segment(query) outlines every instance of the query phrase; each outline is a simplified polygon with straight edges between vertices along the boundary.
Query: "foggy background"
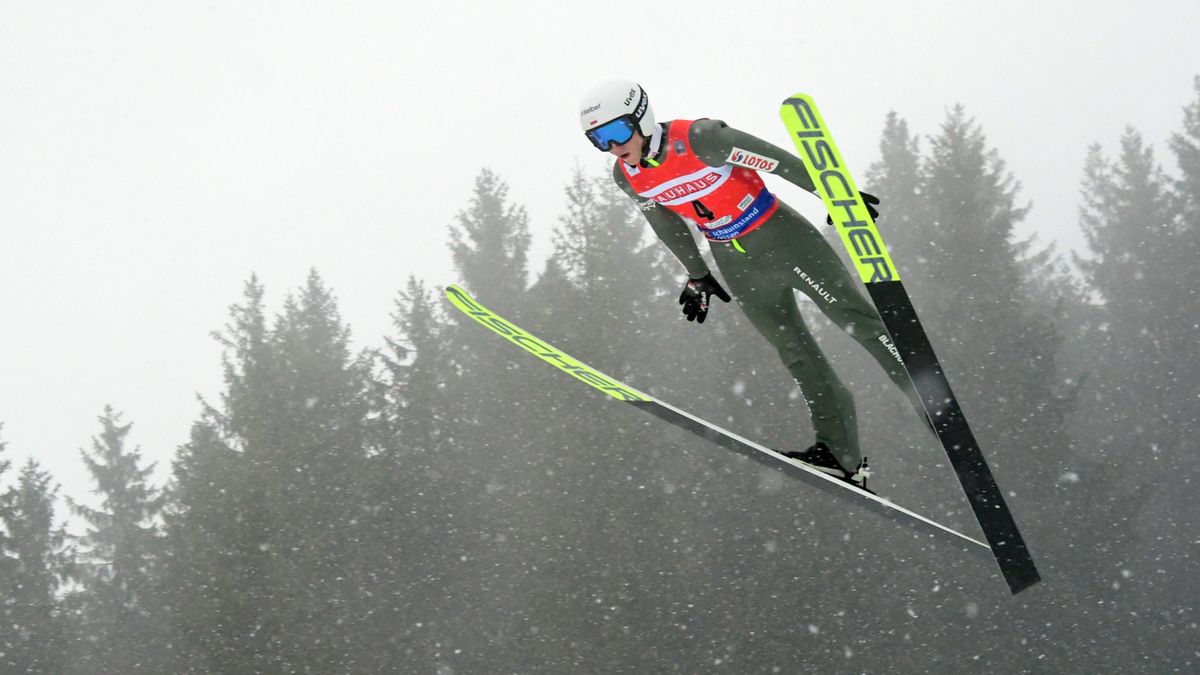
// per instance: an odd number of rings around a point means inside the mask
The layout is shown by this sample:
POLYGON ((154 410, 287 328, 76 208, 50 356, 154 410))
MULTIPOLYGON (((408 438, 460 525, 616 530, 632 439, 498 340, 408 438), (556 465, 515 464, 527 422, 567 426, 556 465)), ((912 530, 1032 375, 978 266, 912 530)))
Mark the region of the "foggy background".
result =
MULTIPOLYGON (((332 297, 349 332, 348 354, 414 341, 391 317, 412 276, 433 291, 462 280, 495 310, 544 333, 561 348, 672 402, 774 444, 808 444, 806 419, 772 354, 753 352, 742 362, 671 372, 671 353, 760 342, 732 307, 716 307, 717 326, 678 326, 673 296, 683 273, 658 245, 640 250, 646 227, 611 203, 598 231, 616 232, 603 277, 642 280, 617 287, 543 272, 562 221, 581 223, 569 200, 609 165, 578 132, 578 95, 596 78, 626 75, 644 84, 659 119, 714 117, 787 148, 777 104, 796 90, 815 96, 861 186, 881 196, 883 233, 997 473, 1037 559, 1058 575, 1032 600, 1008 600, 992 570, 947 549, 916 547, 904 554, 943 581, 865 575, 840 584, 854 566, 891 575, 888 525, 873 521, 864 541, 812 526, 848 515, 831 504, 793 523, 794 501, 820 498, 619 409, 466 325, 440 334, 448 369, 457 357, 473 364, 471 387, 434 368, 424 376, 464 395, 484 381, 513 406, 527 386, 564 395, 554 424, 501 407, 479 412, 450 396, 426 433, 461 455, 422 479, 462 497, 453 508, 413 498, 413 539, 470 558, 487 535, 494 585, 475 586, 461 608, 435 591, 470 583, 466 571, 450 585, 398 575, 387 588, 422 586, 399 625, 423 625, 393 652, 419 672, 479 672, 491 649, 501 670, 699 669, 789 672, 816 659, 855 671, 888 661, 858 638, 919 647, 911 665, 973 667, 950 626, 968 620, 989 624, 971 639, 1031 652, 1013 669, 1038 670, 1037 642, 1064 668, 1100 665, 1077 654, 1162 629, 1166 659, 1123 663, 1150 673, 1195 668, 1195 612, 1164 604, 1176 575, 1194 571, 1194 534, 1160 514, 1192 514, 1190 496, 1174 500, 1137 491, 1171 469, 1173 485, 1190 480, 1185 430, 1196 428, 1194 391, 1150 380, 1132 397, 1110 368, 1148 353, 1170 354, 1171 378, 1195 370, 1194 297, 1182 272, 1176 286, 1128 301, 1183 317, 1138 343, 1107 338, 1122 323, 1092 314, 1103 292, 1069 254, 1097 260, 1079 225, 1090 145, 1117 159, 1127 126, 1135 128, 1171 177, 1180 173, 1167 141, 1184 130, 1184 108, 1197 102, 1200 49, 1192 34, 1200 13, 1183 1, 1111 9, 1087 3, 839 3, 666 3, 653 9, 568 3, 283 4, 245 3, 4 4, 0 9, 0 313, 4 318, 0 405, 7 488, 30 458, 62 486, 59 496, 104 510, 79 449, 91 449, 107 404, 119 412, 154 486, 163 486, 206 401, 219 408, 229 389, 218 340, 252 273, 264 287, 266 324, 285 311, 285 297, 332 297), (1017 182, 1013 241, 1037 235, 1022 261, 1055 242, 1062 257, 1023 265, 1025 294, 1043 315, 1007 343, 1046 349, 1044 361, 1028 364, 1061 414, 1021 427, 1040 407, 1019 410, 1020 380, 999 394, 994 374, 1025 368, 954 332, 999 333, 995 313, 975 311, 937 294, 966 283, 969 234, 937 239, 952 223, 920 215, 935 208, 878 165, 890 111, 899 115, 925 155, 959 104, 1017 182), (637 554, 605 562, 597 551, 644 523, 645 510, 607 506, 632 500, 643 477, 657 495, 691 494, 696 502, 654 506, 656 532, 688 532, 674 549, 720 602, 684 621, 698 643, 650 634, 675 621, 663 607, 690 605, 667 592, 639 629, 578 625, 529 654, 507 648, 537 639, 479 617, 516 616, 530 596, 502 581, 517 573, 537 577, 521 534, 565 529, 593 537, 547 587, 581 594, 562 622, 584 617, 590 590, 640 578, 645 594, 678 560, 650 569, 637 554), (526 210, 529 241, 523 280, 487 286, 489 258, 456 257, 449 233, 503 184, 506 202, 526 210), (589 455, 610 456, 586 473, 597 492, 560 524, 530 521, 559 511, 545 473, 558 453, 586 467, 589 455), (1104 529, 1117 523, 1178 540, 1126 548, 1054 542, 1064 529, 1104 529), (579 329, 601 320, 568 287, 604 297, 604 318, 622 329, 607 343, 579 329), (1143 574, 1156 576, 1133 609, 1108 596, 1143 574), (448 512, 470 520, 471 503, 497 520, 428 532, 448 512), (1029 486, 1082 485, 1087 498, 1044 491, 1034 501, 1029 486), (659 638, 657 657, 626 642, 631 630, 659 638), (1124 394, 1147 405, 1131 423, 1118 423, 1124 394), (618 645, 608 661, 563 661, 564 653, 604 654, 601 644, 618 645), (1047 610, 1074 620, 1059 633, 1035 619, 1047 610), (662 445, 633 469, 611 457, 662 445), (802 617, 791 613, 834 579, 832 590, 802 617), (446 636, 478 635, 467 647, 430 647, 446 636), (1077 467, 1087 459, 1114 470, 1102 481, 1077 467), (1181 406, 1173 416, 1153 405, 1152 391, 1181 406), (772 615, 792 622, 761 642, 772 615), (611 445, 614 429, 633 435, 626 450, 611 445), (727 525, 702 529, 689 516, 727 525)), ((972 528, 955 481, 851 346, 826 330, 819 334, 855 386, 868 454, 889 457, 889 498, 972 528), (903 464, 904 447, 921 448, 912 467, 903 464)), ((824 219, 817 199, 769 175, 768 185, 815 221, 824 219)), ((383 665, 297 659, 288 667, 364 671, 383 665)), ((54 518, 81 535, 88 525, 59 498, 54 518)), ((280 607, 309 606, 282 592, 263 593, 280 607)), ((996 645, 982 661, 1003 668, 1005 649, 996 645)), ((398 418, 409 404, 378 393, 398 418)), ((551 600, 526 615, 556 616, 551 600)), ((391 354, 402 367, 414 357, 402 349, 391 354)), ((682 577, 667 590, 698 590, 682 577)))

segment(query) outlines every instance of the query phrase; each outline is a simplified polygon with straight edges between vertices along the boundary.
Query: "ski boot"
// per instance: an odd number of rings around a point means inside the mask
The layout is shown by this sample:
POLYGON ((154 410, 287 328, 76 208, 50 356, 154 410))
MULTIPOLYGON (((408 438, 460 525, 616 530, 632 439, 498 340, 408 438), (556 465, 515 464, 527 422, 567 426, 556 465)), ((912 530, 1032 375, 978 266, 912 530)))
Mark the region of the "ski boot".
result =
POLYGON ((817 443, 802 451, 787 451, 780 453, 787 457, 801 461, 818 470, 831 476, 849 483, 872 494, 876 494, 866 487, 866 482, 871 473, 865 457, 853 472, 846 470, 827 446, 821 442, 817 443))

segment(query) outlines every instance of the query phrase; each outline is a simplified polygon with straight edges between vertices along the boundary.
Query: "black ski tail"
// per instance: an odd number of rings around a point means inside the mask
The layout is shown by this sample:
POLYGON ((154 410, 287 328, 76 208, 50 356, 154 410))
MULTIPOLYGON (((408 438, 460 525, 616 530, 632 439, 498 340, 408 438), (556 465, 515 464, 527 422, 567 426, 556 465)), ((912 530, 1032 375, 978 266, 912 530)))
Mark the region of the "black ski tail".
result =
POLYGON ((868 284, 867 288, 886 325, 928 413, 940 440, 960 481, 1011 592, 1016 594, 1041 580, 1033 559, 974 436, 901 282, 893 281, 868 284))

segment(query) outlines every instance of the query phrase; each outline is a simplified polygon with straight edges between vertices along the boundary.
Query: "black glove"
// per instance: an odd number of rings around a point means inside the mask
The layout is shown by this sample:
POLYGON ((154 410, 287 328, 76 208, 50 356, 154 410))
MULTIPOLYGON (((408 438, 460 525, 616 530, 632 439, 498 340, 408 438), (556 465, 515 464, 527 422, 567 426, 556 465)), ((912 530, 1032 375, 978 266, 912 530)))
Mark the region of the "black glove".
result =
POLYGON ((710 273, 700 279, 689 279, 679 297, 679 304, 683 305, 683 314, 687 316, 688 320, 703 323, 707 315, 710 296, 715 295, 726 303, 731 300, 730 295, 724 290, 716 279, 710 273))
MULTIPOLYGON (((877 218, 879 212, 874 205, 880 204, 880 200, 872 194, 860 191, 860 197, 863 203, 866 207, 870 216, 873 221, 877 218)), ((831 215, 827 215, 827 224, 832 225, 833 223, 831 215)))

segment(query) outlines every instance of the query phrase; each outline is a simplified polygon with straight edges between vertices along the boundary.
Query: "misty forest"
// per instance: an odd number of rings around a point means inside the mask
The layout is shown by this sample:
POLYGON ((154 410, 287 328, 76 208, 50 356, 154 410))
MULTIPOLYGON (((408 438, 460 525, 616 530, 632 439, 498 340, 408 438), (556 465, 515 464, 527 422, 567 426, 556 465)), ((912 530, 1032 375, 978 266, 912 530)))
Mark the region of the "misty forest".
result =
MULTIPOLYGON (((391 335, 353 337, 318 269, 292 289, 267 289, 252 275, 213 334, 223 347, 223 388, 200 402, 191 430, 181 429, 168 480, 158 485, 117 400, 99 412, 93 443, 78 454, 93 479, 93 495, 61 495, 52 467, 15 459, 0 437, 0 671, 5 673, 978 672, 1197 672, 1200 658, 1196 474, 1199 295, 1185 273, 1200 256, 1200 84, 1165 148, 1153 147, 1131 126, 1090 147, 1075 196, 1086 249, 1067 252, 1028 232, 1038 213, 970 110, 950 106, 938 129, 910 129, 901 112, 884 119, 878 156, 858 182, 881 199, 879 224, 914 303, 1043 575, 1044 583, 1011 597, 991 562, 911 532, 584 387, 459 315, 426 280, 412 277, 396 292, 391 335)), ((802 448, 812 442, 806 406, 775 353, 734 306, 717 302, 703 327, 682 319, 676 301, 684 272, 606 173, 576 169, 564 187, 550 256, 532 260, 529 216, 509 197, 504 177, 483 168, 449 228, 456 278, 484 304, 578 359, 655 396, 773 448, 802 448)), ((860 347, 802 299, 810 325, 856 399, 862 437, 880 495, 973 535, 976 523, 944 453, 915 419, 904 397, 860 347)))

